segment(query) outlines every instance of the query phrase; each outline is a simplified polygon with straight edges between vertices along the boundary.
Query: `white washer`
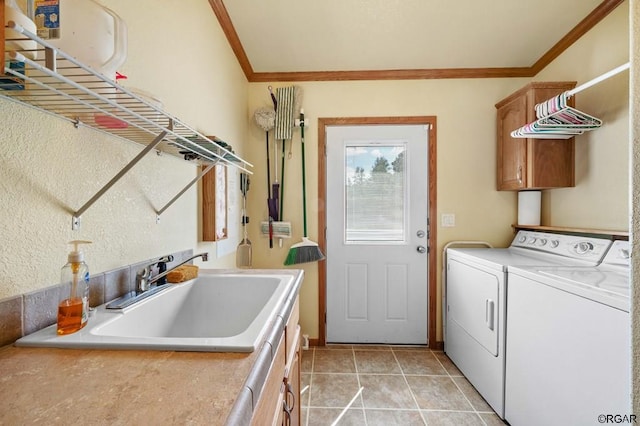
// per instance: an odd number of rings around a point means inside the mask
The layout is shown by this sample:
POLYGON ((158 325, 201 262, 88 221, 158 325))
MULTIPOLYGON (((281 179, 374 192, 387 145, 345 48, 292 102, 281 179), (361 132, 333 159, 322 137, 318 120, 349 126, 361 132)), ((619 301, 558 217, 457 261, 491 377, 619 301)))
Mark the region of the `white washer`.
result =
POLYGON ((513 266, 548 266, 571 265, 590 266, 598 264, 611 244, 608 239, 554 234, 526 231, 519 231, 509 248, 447 248, 445 331, 445 352, 500 417, 504 418, 505 343, 506 295, 508 281, 507 270, 513 266))
POLYGON ((587 268, 557 267, 518 267, 509 269, 509 285, 507 299, 507 344, 505 419, 514 426, 541 425, 597 424, 602 423, 600 416, 630 415, 630 391, 629 242, 616 240, 600 266, 587 268))

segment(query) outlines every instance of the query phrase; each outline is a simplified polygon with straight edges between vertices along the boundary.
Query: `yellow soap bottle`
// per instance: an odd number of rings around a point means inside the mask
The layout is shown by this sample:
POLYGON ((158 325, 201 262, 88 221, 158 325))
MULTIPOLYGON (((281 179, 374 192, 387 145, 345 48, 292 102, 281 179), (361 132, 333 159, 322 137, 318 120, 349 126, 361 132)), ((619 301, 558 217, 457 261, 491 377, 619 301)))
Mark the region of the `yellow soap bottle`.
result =
POLYGON ((84 253, 79 249, 79 245, 92 243, 89 241, 76 240, 68 242, 75 247, 68 255, 68 263, 61 269, 61 280, 62 284, 69 284, 70 289, 69 293, 62 296, 58 306, 57 325, 57 334, 62 335, 73 333, 79 330, 85 326, 88 320, 89 296, 89 270, 87 265, 84 261, 84 253))

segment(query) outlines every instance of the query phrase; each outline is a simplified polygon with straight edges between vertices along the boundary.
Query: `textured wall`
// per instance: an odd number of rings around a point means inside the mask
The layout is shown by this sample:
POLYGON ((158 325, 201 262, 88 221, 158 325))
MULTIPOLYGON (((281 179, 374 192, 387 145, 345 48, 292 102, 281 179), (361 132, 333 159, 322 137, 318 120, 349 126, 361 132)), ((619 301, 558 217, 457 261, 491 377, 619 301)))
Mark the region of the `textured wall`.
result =
MULTIPOLYGON (((141 150, 141 146, 83 128, 77 129, 70 123, 0 98, 0 236, 0 298, 18 294, 57 283, 61 266, 66 263, 67 241, 74 239, 87 239, 95 242, 86 249, 87 260, 92 272, 102 272, 174 251, 189 249, 210 251, 212 255, 207 267, 227 267, 235 264, 235 256, 229 255, 216 258, 221 245, 200 242, 198 187, 194 186, 163 214, 160 224, 155 223, 155 211, 163 206, 197 175, 195 165, 173 157, 149 154, 101 199, 83 214, 81 230, 71 232, 71 213, 79 208, 141 150)), ((206 134, 216 135, 231 143, 236 151, 242 153, 246 131, 247 82, 207 1, 169 2, 140 1, 104 0, 104 4, 116 11, 127 23, 129 30, 129 56, 121 71, 129 77, 125 84, 150 92, 163 101, 166 110, 206 134)), ((238 217, 230 217, 230 226, 238 228, 238 217)), ((231 239, 222 244, 235 248, 237 241, 231 239)))

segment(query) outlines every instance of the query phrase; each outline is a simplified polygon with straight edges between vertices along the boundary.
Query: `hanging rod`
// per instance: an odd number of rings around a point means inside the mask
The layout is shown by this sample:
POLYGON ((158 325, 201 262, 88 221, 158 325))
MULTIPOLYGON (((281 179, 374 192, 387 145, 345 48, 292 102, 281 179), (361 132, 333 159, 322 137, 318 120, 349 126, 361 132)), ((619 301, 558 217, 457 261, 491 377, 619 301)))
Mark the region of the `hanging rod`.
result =
POLYGON ((619 66, 605 73, 600 76, 593 79, 567 92, 567 96, 572 96, 597 84, 601 82, 630 68, 630 62, 619 66))
POLYGON ((571 90, 562 93, 541 103, 536 104, 534 108, 537 116, 537 120, 512 131, 510 135, 514 138, 557 139, 568 139, 582 134, 586 131, 597 129, 602 125, 602 121, 568 105, 567 101, 570 97, 630 68, 631 63, 627 62, 571 90))

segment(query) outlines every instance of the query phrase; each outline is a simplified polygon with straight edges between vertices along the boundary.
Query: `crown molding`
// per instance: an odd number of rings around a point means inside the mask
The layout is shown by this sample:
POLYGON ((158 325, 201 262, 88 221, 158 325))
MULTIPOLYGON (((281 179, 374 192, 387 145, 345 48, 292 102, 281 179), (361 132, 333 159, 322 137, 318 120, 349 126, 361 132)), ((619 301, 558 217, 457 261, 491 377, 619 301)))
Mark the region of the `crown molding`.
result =
POLYGON ((331 71, 279 72, 254 72, 249 60, 222 0, 208 0, 249 83, 250 82, 272 82, 337 81, 378 80, 401 80, 487 78, 533 77, 554 60, 622 3, 626 0, 605 0, 598 6, 531 66, 527 67, 481 68, 412 69, 386 70, 331 71))

